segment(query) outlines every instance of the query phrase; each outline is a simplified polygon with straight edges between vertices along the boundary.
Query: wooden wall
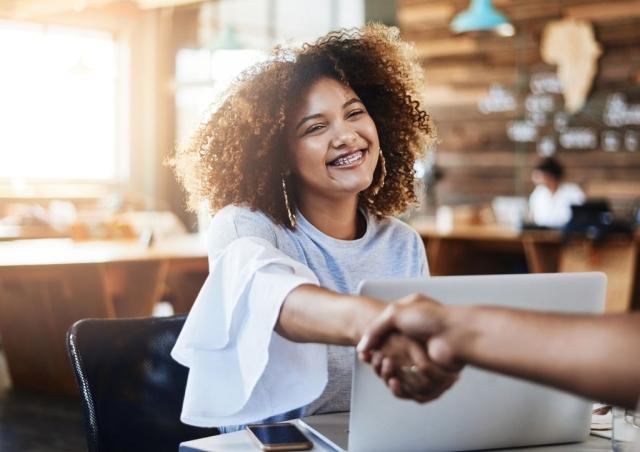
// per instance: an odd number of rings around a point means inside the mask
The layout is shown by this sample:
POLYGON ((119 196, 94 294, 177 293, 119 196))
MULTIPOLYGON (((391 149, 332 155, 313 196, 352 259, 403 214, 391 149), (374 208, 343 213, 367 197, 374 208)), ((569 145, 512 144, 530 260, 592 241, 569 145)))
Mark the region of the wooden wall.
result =
MULTIPOLYGON (((449 24, 453 16, 467 7, 469 0, 398 0, 397 19, 403 37, 415 44, 425 70, 427 106, 439 127, 438 163, 444 172, 444 178, 436 187, 438 203, 458 204, 488 201, 495 195, 527 195, 532 188, 529 176, 530 167, 538 160, 535 143, 514 143, 507 138, 506 125, 511 120, 524 118, 523 100, 529 89, 529 78, 532 73, 555 71, 555 67, 543 63, 540 54, 540 39, 544 26, 550 21, 569 16, 584 19, 593 23, 596 38, 603 50, 593 88, 584 111, 571 118, 571 125, 585 125, 601 130, 606 129, 601 114, 607 95, 613 92, 624 92, 629 103, 640 103, 640 1, 538 0, 494 0, 494 5, 511 19, 517 31, 514 37, 500 37, 492 33, 475 33, 456 35, 450 31, 449 24), (519 107, 513 112, 480 114, 477 102, 485 97, 491 83, 500 83, 517 94, 519 107)), ((568 166, 568 178, 581 184, 594 195, 609 194, 632 203, 640 194, 640 152, 604 152, 599 145, 593 150, 564 150, 558 146, 557 157, 568 166)), ((630 126, 637 131, 639 126, 630 126)))

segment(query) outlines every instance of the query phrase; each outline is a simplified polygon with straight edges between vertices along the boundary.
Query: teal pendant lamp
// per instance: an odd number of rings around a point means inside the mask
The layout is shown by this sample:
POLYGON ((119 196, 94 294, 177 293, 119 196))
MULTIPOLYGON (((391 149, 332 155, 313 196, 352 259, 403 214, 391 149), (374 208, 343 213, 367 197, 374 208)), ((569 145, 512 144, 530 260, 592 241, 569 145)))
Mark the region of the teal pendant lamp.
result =
POLYGON ((217 50, 238 50, 243 49, 243 45, 238 40, 236 31, 235 27, 231 25, 226 25, 220 33, 217 38, 212 44, 212 49, 217 50))
POLYGON ((494 31, 502 36, 513 36, 515 32, 514 28, 507 18, 493 7, 491 0, 471 0, 469 8, 456 15, 451 23, 451 29, 456 33, 460 33, 472 31, 494 31))

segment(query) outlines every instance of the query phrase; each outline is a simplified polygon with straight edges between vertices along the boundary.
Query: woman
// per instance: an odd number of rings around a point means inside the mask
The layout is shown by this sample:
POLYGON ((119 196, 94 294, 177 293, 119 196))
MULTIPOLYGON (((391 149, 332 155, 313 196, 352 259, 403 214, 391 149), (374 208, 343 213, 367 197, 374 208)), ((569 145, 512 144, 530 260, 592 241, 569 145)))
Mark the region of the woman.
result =
MULTIPOLYGON (((174 165, 194 204, 205 198, 216 213, 209 229, 210 274, 196 301, 173 352, 174 358, 190 368, 182 416, 184 423, 206 426, 229 426, 266 419, 277 420, 348 409, 354 348, 367 325, 385 308, 382 302, 355 295, 361 279, 426 276, 428 272, 423 243, 415 231, 389 216, 403 211, 415 200, 413 167, 432 135, 429 117, 418 102, 421 70, 411 55, 411 49, 397 39, 397 31, 380 26, 369 26, 358 30, 335 32, 297 50, 278 50, 272 59, 245 72, 188 146, 177 154, 174 165)), ((395 377, 395 394, 424 401, 436 397, 454 381, 457 375, 430 363, 423 346, 396 334, 382 348, 380 365, 402 369, 395 377)))
POLYGON ((559 161, 551 157, 540 160, 532 172, 532 181, 536 186, 529 198, 529 206, 531 217, 536 224, 547 227, 560 228, 566 225, 571 218, 571 205, 582 205, 586 198, 579 186, 572 183, 564 182, 564 168, 559 161))

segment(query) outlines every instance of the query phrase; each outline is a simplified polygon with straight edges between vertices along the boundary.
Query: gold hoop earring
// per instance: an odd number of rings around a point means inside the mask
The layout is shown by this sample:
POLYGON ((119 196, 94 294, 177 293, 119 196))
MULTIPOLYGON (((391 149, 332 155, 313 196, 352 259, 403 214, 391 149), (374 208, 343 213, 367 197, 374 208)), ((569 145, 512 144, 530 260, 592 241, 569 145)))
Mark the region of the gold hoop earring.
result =
POLYGON ((387 175, 386 164, 385 159, 381 148, 379 151, 380 170, 380 174, 378 180, 371 190, 372 195, 374 196, 378 194, 380 190, 384 187, 385 183, 386 173, 387 175))
POLYGON ((295 229, 297 223, 295 215, 292 211, 290 206, 287 188, 286 185, 285 177, 283 174, 281 179, 282 183, 283 193, 285 205, 287 211, 290 224, 291 228, 295 229))

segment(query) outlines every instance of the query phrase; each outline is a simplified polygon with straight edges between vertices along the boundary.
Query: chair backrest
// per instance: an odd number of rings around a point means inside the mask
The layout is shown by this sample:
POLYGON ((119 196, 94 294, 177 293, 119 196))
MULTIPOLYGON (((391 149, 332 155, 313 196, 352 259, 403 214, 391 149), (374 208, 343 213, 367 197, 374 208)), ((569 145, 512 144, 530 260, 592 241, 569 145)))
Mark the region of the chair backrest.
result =
POLYGON ((131 451, 177 451, 180 442, 217 434, 218 430, 214 428, 198 428, 183 424, 179 420, 188 370, 174 361, 170 356, 170 352, 184 323, 185 315, 160 318, 108 319, 87 319, 76 322, 67 333, 67 347, 82 397, 87 434, 88 448, 90 452, 131 451))

